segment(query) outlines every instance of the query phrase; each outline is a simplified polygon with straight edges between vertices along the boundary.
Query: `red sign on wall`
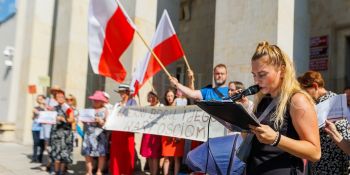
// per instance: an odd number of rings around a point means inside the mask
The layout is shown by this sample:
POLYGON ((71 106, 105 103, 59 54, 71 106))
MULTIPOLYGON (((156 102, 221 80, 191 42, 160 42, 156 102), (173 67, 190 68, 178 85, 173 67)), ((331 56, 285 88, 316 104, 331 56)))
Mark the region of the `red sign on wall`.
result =
POLYGON ((36 85, 28 85, 28 93, 31 94, 35 94, 37 90, 36 89, 36 85))
POLYGON ((311 70, 320 71, 327 70, 328 68, 329 47, 328 44, 328 36, 317 36, 319 37, 314 37, 310 38, 310 56, 309 69, 311 70))
POLYGON ((310 59, 309 68, 310 70, 319 71, 327 70, 328 68, 328 59, 312 59, 311 61, 310 59))

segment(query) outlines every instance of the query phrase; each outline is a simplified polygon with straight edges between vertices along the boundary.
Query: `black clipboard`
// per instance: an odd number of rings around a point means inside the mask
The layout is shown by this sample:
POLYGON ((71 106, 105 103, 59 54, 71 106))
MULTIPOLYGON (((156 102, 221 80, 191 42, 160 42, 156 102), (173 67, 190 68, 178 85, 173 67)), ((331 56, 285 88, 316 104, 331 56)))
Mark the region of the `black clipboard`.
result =
POLYGON ((249 125, 259 126, 260 124, 259 120, 257 118, 253 113, 249 113, 241 104, 230 101, 207 101, 203 100, 195 103, 196 105, 206 112, 211 115, 221 123, 227 128, 231 130, 236 130, 235 126, 240 128, 242 130, 249 130, 249 125), (231 126, 234 125, 233 127, 231 126))

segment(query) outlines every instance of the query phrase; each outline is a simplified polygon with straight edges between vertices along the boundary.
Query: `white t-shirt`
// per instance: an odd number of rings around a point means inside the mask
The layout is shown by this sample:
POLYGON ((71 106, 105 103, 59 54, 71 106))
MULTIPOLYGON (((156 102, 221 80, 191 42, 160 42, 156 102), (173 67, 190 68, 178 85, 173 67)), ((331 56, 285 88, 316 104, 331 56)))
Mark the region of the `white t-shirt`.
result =
POLYGON ((176 98, 175 101, 175 105, 178 106, 186 106, 187 104, 187 99, 185 98, 176 98))

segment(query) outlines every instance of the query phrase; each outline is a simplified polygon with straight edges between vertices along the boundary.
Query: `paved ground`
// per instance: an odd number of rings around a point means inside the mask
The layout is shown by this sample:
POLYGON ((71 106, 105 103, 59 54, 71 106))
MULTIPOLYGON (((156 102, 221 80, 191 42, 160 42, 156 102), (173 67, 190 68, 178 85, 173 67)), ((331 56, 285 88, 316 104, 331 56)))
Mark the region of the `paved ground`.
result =
MULTIPOLYGON (((30 163, 31 159, 30 160, 32 150, 32 146, 26 146, 14 143, 6 143, 0 142, 0 175, 48 175, 49 173, 40 169, 40 164, 36 163, 30 163)), ((70 167, 69 174, 78 174, 76 175, 84 174, 85 170, 84 163, 84 158, 80 154, 80 148, 74 148, 74 162, 70 167)))
MULTIPOLYGON (((0 142, 0 175, 49 175, 49 173, 41 169, 41 164, 37 163, 31 163, 32 146, 28 145, 23 145, 15 143, 0 142)), ((73 158, 73 164, 69 165, 69 169, 68 174, 71 175, 85 175, 85 165, 84 158, 80 154, 81 147, 74 147, 73 158)), ((136 170, 140 169, 136 164, 134 175, 145 175, 147 174, 136 170)), ((47 155, 43 156, 47 158, 47 155)))

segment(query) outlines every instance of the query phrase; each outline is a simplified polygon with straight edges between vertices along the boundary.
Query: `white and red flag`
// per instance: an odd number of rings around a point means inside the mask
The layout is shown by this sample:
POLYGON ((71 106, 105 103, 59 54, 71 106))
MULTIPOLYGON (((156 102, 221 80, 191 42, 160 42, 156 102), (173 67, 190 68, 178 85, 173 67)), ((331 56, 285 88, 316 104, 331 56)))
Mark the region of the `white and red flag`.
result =
POLYGON ((126 76, 126 71, 124 67, 120 61, 121 56, 130 44, 133 38, 135 30, 135 26, 125 12, 122 6, 114 0, 90 0, 89 10, 88 25, 89 53, 90 62, 94 72, 101 75, 109 77, 113 79, 118 82, 123 82, 126 76))
MULTIPOLYGON (((151 48, 156 55, 164 66, 166 66, 170 64, 184 56, 184 52, 174 29, 168 14, 166 10, 164 11, 158 25, 155 33, 152 40, 151 48)), ((133 78, 130 86, 131 90, 134 90, 134 94, 137 94, 138 91, 148 79, 155 75, 159 71, 162 69, 162 68, 152 54, 148 52, 145 58, 140 61, 137 66, 133 74, 133 78)))

